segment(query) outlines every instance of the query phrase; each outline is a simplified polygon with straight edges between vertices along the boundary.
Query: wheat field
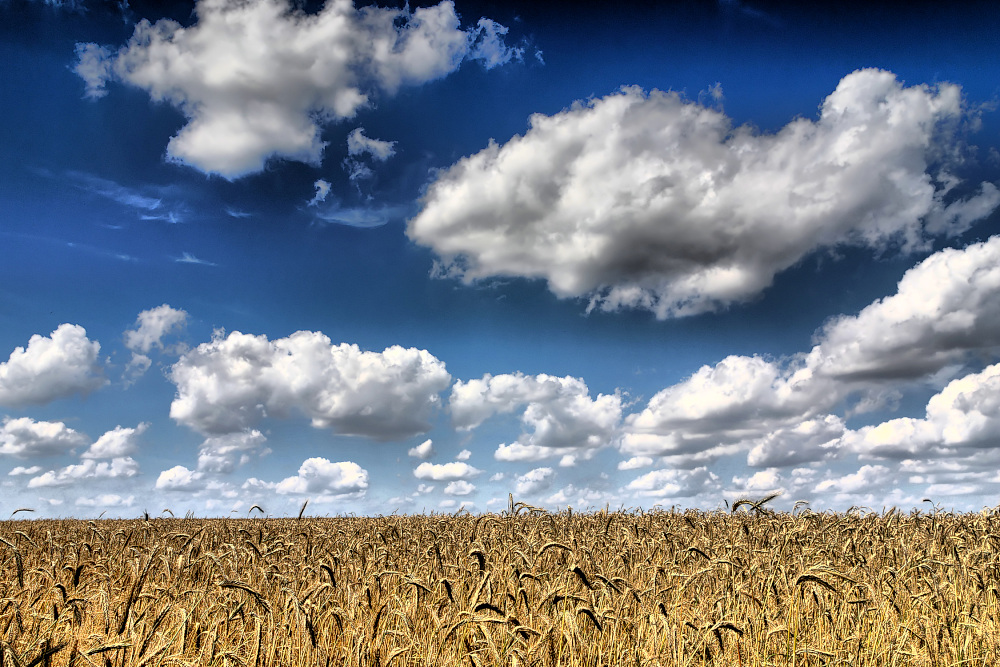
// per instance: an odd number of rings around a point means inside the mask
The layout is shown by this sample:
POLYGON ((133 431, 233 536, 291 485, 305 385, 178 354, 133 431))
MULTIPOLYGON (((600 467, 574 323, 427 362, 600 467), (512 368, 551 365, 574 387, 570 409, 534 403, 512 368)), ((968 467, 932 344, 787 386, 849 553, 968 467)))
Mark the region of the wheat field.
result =
POLYGON ((944 667, 1000 665, 1000 511, 960 514, 940 512, 777 513, 746 500, 725 511, 546 512, 514 501, 500 514, 308 518, 77 520, 10 520, 0 523, 0 667, 209 665, 278 666, 608 666, 923 665, 944 667))

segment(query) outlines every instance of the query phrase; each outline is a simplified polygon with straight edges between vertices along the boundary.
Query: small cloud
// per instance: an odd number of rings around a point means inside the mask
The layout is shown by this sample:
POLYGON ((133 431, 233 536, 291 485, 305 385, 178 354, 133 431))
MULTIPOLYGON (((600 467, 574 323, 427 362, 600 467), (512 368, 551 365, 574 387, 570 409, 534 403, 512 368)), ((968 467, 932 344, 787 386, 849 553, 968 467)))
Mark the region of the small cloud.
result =
POLYGON ((427 460, 435 453, 433 448, 431 439, 427 439, 421 444, 408 450, 408 456, 423 460, 427 460))
POLYGON ((239 219, 247 218, 252 217, 253 214, 246 211, 230 208, 226 207, 225 212, 228 216, 239 219))
POLYGON ((183 263, 210 266, 218 266, 216 263, 201 259, 188 252, 183 252, 181 256, 174 258, 174 261, 178 263, 183 263))
MULTIPOLYGON (((504 42, 502 37, 510 31, 507 27, 487 18, 481 18, 478 23, 478 34, 470 55, 474 59, 481 61, 485 69, 490 70, 496 67, 506 64, 512 60, 522 61, 525 48, 519 47, 508 47, 504 42)), ((535 58, 539 58, 538 51, 535 58)))
POLYGON ((471 451, 467 449, 463 449, 463 450, 459 452, 456 456, 456 460, 461 461, 467 461, 472 455, 471 451))
POLYGON ((483 472, 463 462, 453 462, 445 464, 431 464, 425 462, 420 464, 414 471, 414 475, 417 479, 440 481, 451 481, 463 479, 469 479, 477 476, 483 472))
POLYGON ((545 467, 534 469, 523 475, 518 476, 515 488, 516 494, 521 495, 530 495, 535 494, 550 488, 554 479, 555 473, 551 468, 545 467))
POLYGON ((395 141, 387 141, 371 138, 364 135, 364 129, 360 127, 352 131, 347 137, 348 153, 352 156, 362 156, 367 154, 377 161, 384 162, 395 154, 395 141))
POLYGON ((331 184, 327 181, 323 179, 318 179, 314 184, 315 192, 314 196, 307 204, 307 206, 315 206, 325 201, 331 190, 331 184))
POLYGON ((445 488, 443 493, 454 496, 464 496, 473 493, 476 489, 475 485, 463 480, 460 480, 449 483, 445 488))
POLYGON ((12 469, 8 474, 9 476, 34 475, 42 471, 42 467, 36 465, 29 467, 17 466, 12 469))
POLYGON ((631 470, 649 466, 653 464, 653 459, 646 456, 636 456, 627 460, 619 462, 617 466, 618 470, 631 470))

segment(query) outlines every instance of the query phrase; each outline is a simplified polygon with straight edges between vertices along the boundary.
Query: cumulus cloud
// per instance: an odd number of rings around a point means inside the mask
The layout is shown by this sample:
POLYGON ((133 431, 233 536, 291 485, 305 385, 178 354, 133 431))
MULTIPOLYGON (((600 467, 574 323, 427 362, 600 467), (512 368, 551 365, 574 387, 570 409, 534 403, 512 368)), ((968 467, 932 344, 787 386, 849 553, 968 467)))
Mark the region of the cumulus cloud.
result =
POLYGON ((866 492, 885 485, 888 480, 889 468, 879 465, 865 465, 856 472, 839 477, 825 480, 816 485, 815 490, 818 493, 854 494, 860 492, 866 492))
POLYGON ((472 452, 467 449, 463 449, 455 456, 456 460, 461 461, 465 461, 471 458, 472 452))
POLYGON ((419 479, 437 481, 454 481, 471 479, 484 472, 464 462, 457 461, 444 464, 433 464, 425 462, 420 464, 414 471, 414 476, 419 479))
POLYGON ((238 467, 247 463, 254 454, 265 454, 271 451, 263 447, 267 439, 260 431, 254 429, 241 432, 222 435, 207 438, 200 447, 197 468, 200 472, 230 473, 238 467))
POLYGON ((453 386, 449 405, 454 425, 461 430, 471 430, 495 414, 511 413, 524 406, 521 419, 526 431, 513 443, 499 445, 494 458, 509 461, 534 461, 558 456, 565 457, 564 463, 571 466, 577 455, 589 456, 598 448, 611 444, 616 436, 623 409, 621 396, 617 394, 601 394, 591 399, 587 386, 582 379, 570 377, 556 377, 543 374, 532 376, 517 373, 494 376, 487 374, 482 378, 465 382, 459 381, 453 386))
POLYGON ((827 415, 821 418, 807 420, 790 427, 776 429, 755 442, 747 457, 747 464, 754 467, 787 466, 821 460, 839 454, 840 439, 846 430, 842 419, 835 415, 827 415))
POLYGON ((833 377, 844 381, 901 380, 914 379, 937 371, 951 364, 963 362, 970 352, 991 352, 1000 348, 1000 301, 995 297, 1000 291, 1000 237, 994 236, 984 242, 970 245, 963 249, 945 249, 933 254, 906 272, 899 282, 896 293, 872 303, 855 316, 841 316, 830 321, 817 333, 818 345, 809 353, 808 364, 815 374, 833 377))
POLYGON ((318 494, 322 496, 336 496, 364 492, 368 487, 368 472, 353 462, 332 462, 325 458, 313 457, 304 461, 300 467, 297 475, 283 480, 276 485, 275 491, 280 494, 318 494))
POLYGON ((669 498, 684 498, 694 496, 717 488, 719 478, 715 473, 711 472, 705 467, 700 467, 689 471, 674 469, 660 469, 649 472, 633 480, 626 486, 626 490, 648 497, 669 498))
POLYGON ((207 484, 204 473, 190 470, 183 466, 177 465, 160 473, 155 484, 156 489, 171 491, 195 491, 202 490, 207 484))
POLYGON ((0 454, 22 459, 44 456, 53 456, 65 454, 80 446, 87 444, 88 439, 83 435, 60 422, 36 421, 28 417, 16 418, 5 417, 0 432, 0 454))
POLYGON ((1000 364, 994 364, 977 373, 972 373, 952 381, 928 400, 925 418, 897 418, 846 433, 842 440, 843 446, 863 457, 898 458, 954 456, 963 450, 990 449, 1000 440, 1000 364))
POLYGON ((82 326, 65 323, 61 325, 47 337, 36 334, 29 339, 27 348, 17 346, 6 362, 0 363, 0 404, 15 407, 44 404, 56 399, 76 394, 86 394, 107 384, 107 380, 97 365, 100 344, 87 338, 86 331, 82 326))
POLYGON ((476 486, 464 480, 457 480, 446 485, 443 492, 448 495, 459 496, 463 496, 471 494, 476 490, 476 486))
POLYGON ((81 463, 67 466, 58 470, 51 470, 30 480, 27 484, 28 488, 37 488, 73 485, 81 481, 100 479, 129 478, 139 474, 139 464, 130 457, 123 457, 99 462, 89 458, 81 463))
POLYGON ((106 94, 106 83, 114 78, 147 91, 154 100, 172 103, 189 121, 168 143, 167 156, 201 170, 231 179, 262 170, 267 160, 274 157, 319 164, 325 145, 321 138, 321 124, 351 118, 379 93, 394 94, 400 87, 417 85, 447 76, 466 59, 480 60, 488 69, 513 57, 502 45, 503 26, 484 19, 477 27, 463 30, 452 1, 412 10, 374 7, 355 8, 351 0, 331 0, 313 15, 292 7, 287 0, 251 0, 235 3, 224 0, 201 0, 195 7, 196 22, 187 28, 170 19, 139 21, 129 42, 115 52, 94 44, 78 44, 76 70, 86 84, 86 96, 96 98, 106 94))
POLYGON ((134 329, 126 330, 124 334, 124 344, 132 353, 147 354, 154 348, 164 350, 163 340, 167 335, 179 332, 186 326, 188 315, 186 311, 174 308, 166 304, 140 312, 136 320, 136 325, 134 329))
POLYGON ((86 496, 77 498, 75 505, 83 507, 100 507, 104 508, 119 507, 130 507, 135 504, 135 495, 122 496, 118 494, 101 494, 95 497, 86 496))
POLYGON ((8 472, 8 476, 34 475, 42 471, 42 467, 36 465, 28 467, 20 466, 16 466, 8 472))
POLYGON ((555 471, 547 467, 536 468, 522 475, 517 476, 515 486, 515 493, 518 495, 532 495, 543 492, 551 487, 555 477, 555 471))
POLYGON ((423 460, 427 460, 434 454, 433 443, 431 439, 424 440, 424 442, 417 446, 408 450, 408 456, 423 460))
POLYGON ((138 438, 149 428, 149 423, 143 422, 134 427, 123 427, 119 425, 112 430, 105 433, 96 441, 80 456, 84 459, 109 459, 126 457, 135 453, 138 449, 138 438))
POLYGON ((301 331, 272 342, 265 337, 234 332, 226 337, 219 336, 187 352, 171 369, 170 378, 177 386, 177 395, 170 408, 170 417, 205 434, 219 435, 247 430, 265 416, 286 417, 296 412, 310 418, 314 427, 330 429, 336 433, 366 436, 380 440, 402 439, 429 430, 430 413, 440 404, 439 393, 449 386, 451 378, 443 363, 425 350, 393 346, 380 353, 363 351, 353 344, 334 344, 322 333, 301 331))
POLYGON ((742 443, 764 436, 782 425, 793 425, 805 416, 823 407, 814 385, 801 381, 798 374, 789 374, 781 363, 757 357, 729 356, 714 366, 704 366, 686 380, 662 390, 653 396, 642 411, 628 416, 620 446, 622 453, 640 457, 682 455, 704 451, 710 447, 742 443))
POLYGON ((553 116, 533 115, 527 132, 501 145, 495 143, 439 173, 426 191, 419 214, 408 223, 409 238, 434 250, 442 259, 436 273, 473 281, 494 276, 541 278, 558 297, 591 297, 591 306, 609 310, 626 307, 650 309, 659 318, 693 315, 751 298, 770 285, 775 275, 818 249, 849 245, 881 249, 897 245, 908 251, 924 247, 927 232, 956 234, 1000 205, 1000 191, 988 182, 966 200, 948 201, 957 179, 944 171, 929 173, 931 163, 941 159, 944 129, 965 115, 958 85, 905 87, 890 71, 860 70, 846 76, 822 104, 818 120, 796 118, 775 134, 761 133, 749 126, 735 127, 723 112, 683 99, 675 93, 628 88, 602 98, 578 103, 553 116))

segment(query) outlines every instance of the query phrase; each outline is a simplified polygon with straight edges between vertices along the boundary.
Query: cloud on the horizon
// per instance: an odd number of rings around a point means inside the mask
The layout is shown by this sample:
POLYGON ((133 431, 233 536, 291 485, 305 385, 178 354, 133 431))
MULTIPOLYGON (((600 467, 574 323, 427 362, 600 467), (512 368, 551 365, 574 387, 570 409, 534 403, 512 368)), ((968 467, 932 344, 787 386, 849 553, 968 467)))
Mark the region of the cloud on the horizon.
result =
POLYGON ((322 497, 327 497, 363 493, 369 486, 368 472, 356 463, 350 461, 340 462, 332 462, 322 457, 314 457, 304 461, 300 467, 297 475, 283 480, 275 485, 274 490, 280 494, 318 494, 322 497))
POLYGON ((6 362, 0 363, 0 405, 15 407, 44 404, 76 394, 86 395, 108 383, 97 363, 100 344, 87 338, 86 330, 82 326, 65 323, 61 325, 47 337, 36 334, 30 337, 27 347, 16 347, 6 362))
POLYGON ((421 211, 408 222, 410 239, 431 249, 441 258, 434 275, 456 277, 468 282, 499 276, 545 279, 557 297, 590 297, 592 307, 613 311, 622 307, 648 309, 661 319, 713 311, 757 296, 783 271, 817 250, 852 245, 882 251, 896 246, 907 252, 926 247, 928 234, 957 234, 998 208, 1000 192, 992 183, 982 183, 977 193, 956 200, 952 194, 960 180, 948 171, 951 129, 969 115, 956 84, 904 86, 891 72, 868 69, 848 74, 822 103, 819 119, 796 118, 773 135, 733 124, 722 112, 682 98, 676 93, 630 87, 605 97, 577 103, 554 116, 532 115, 528 132, 501 145, 496 143, 438 173, 424 195, 421 211))
POLYGON ((425 350, 392 346, 380 353, 363 351, 354 344, 332 344, 328 337, 318 332, 300 331, 272 342, 265 337, 234 332, 225 337, 220 336, 187 352, 170 370, 170 378, 177 386, 177 395, 170 407, 171 418, 209 436, 246 431, 265 417, 285 418, 298 413, 310 419, 314 428, 325 428, 340 434, 364 436, 378 440, 398 440, 430 430, 429 418, 440 403, 439 393, 448 387, 452 380, 443 363, 425 350))
POLYGON ((445 77, 467 60, 479 60, 487 70, 520 57, 521 51, 503 45, 505 27, 485 18, 476 27, 462 29, 453 2, 447 0, 431 7, 408 8, 355 7, 351 0, 329 0, 318 12, 309 14, 284 0, 251 0, 235 3, 219 0, 201 0, 195 7, 196 22, 186 28, 169 19, 139 21, 129 42, 117 50, 95 44, 78 44, 76 71, 86 84, 86 96, 94 99, 106 96, 109 81, 118 80, 147 91, 153 100, 169 102, 185 115, 189 122, 168 142, 167 156, 205 172, 233 179, 262 170, 268 160, 275 157, 319 165, 326 144, 321 138, 323 124, 351 118, 380 94, 392 95, 402 86, 414 86, 445 77))
POLYGON ((624 406, 619 394, 601 394, 591 399, 587 386, 582 379, 571 377, 558 377, 541 374, 533 376, 517 373, 493 376, 489 373, 480 379, 456 382, 452 389, 449 406, 454 426, 460 430, 472 430, 496 414, 508 414, 523 407, 521 421, 525 429, 516 442, 498 445, 494 458, 507 461, 538 461, 561 456, 563 465, 573 465, 578 457, 589 458, 596 450, 614 443, 624 406))
POLYGON ((139 473, 139 465, 132 457, 122 457, 99 462, 92 459, 87 459, 78 464, 72 464, 56 470, 51 470, 29 480, 27 488, 36 488, 68 486, 84 481, 133 477, 139 473))

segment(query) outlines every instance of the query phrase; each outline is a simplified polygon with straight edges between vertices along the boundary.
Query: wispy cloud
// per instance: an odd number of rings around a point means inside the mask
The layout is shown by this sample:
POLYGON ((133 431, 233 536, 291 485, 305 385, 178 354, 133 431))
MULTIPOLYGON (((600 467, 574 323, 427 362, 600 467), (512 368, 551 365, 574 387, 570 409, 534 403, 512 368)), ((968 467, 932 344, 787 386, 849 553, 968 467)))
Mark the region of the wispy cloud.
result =
POLYGON ((210 266, 218 266, 218 264, 210 261, 199 258, 188 252, 183 252, 181 256, 173 258, 173 261, 180 263, 194 264, 210 266))

